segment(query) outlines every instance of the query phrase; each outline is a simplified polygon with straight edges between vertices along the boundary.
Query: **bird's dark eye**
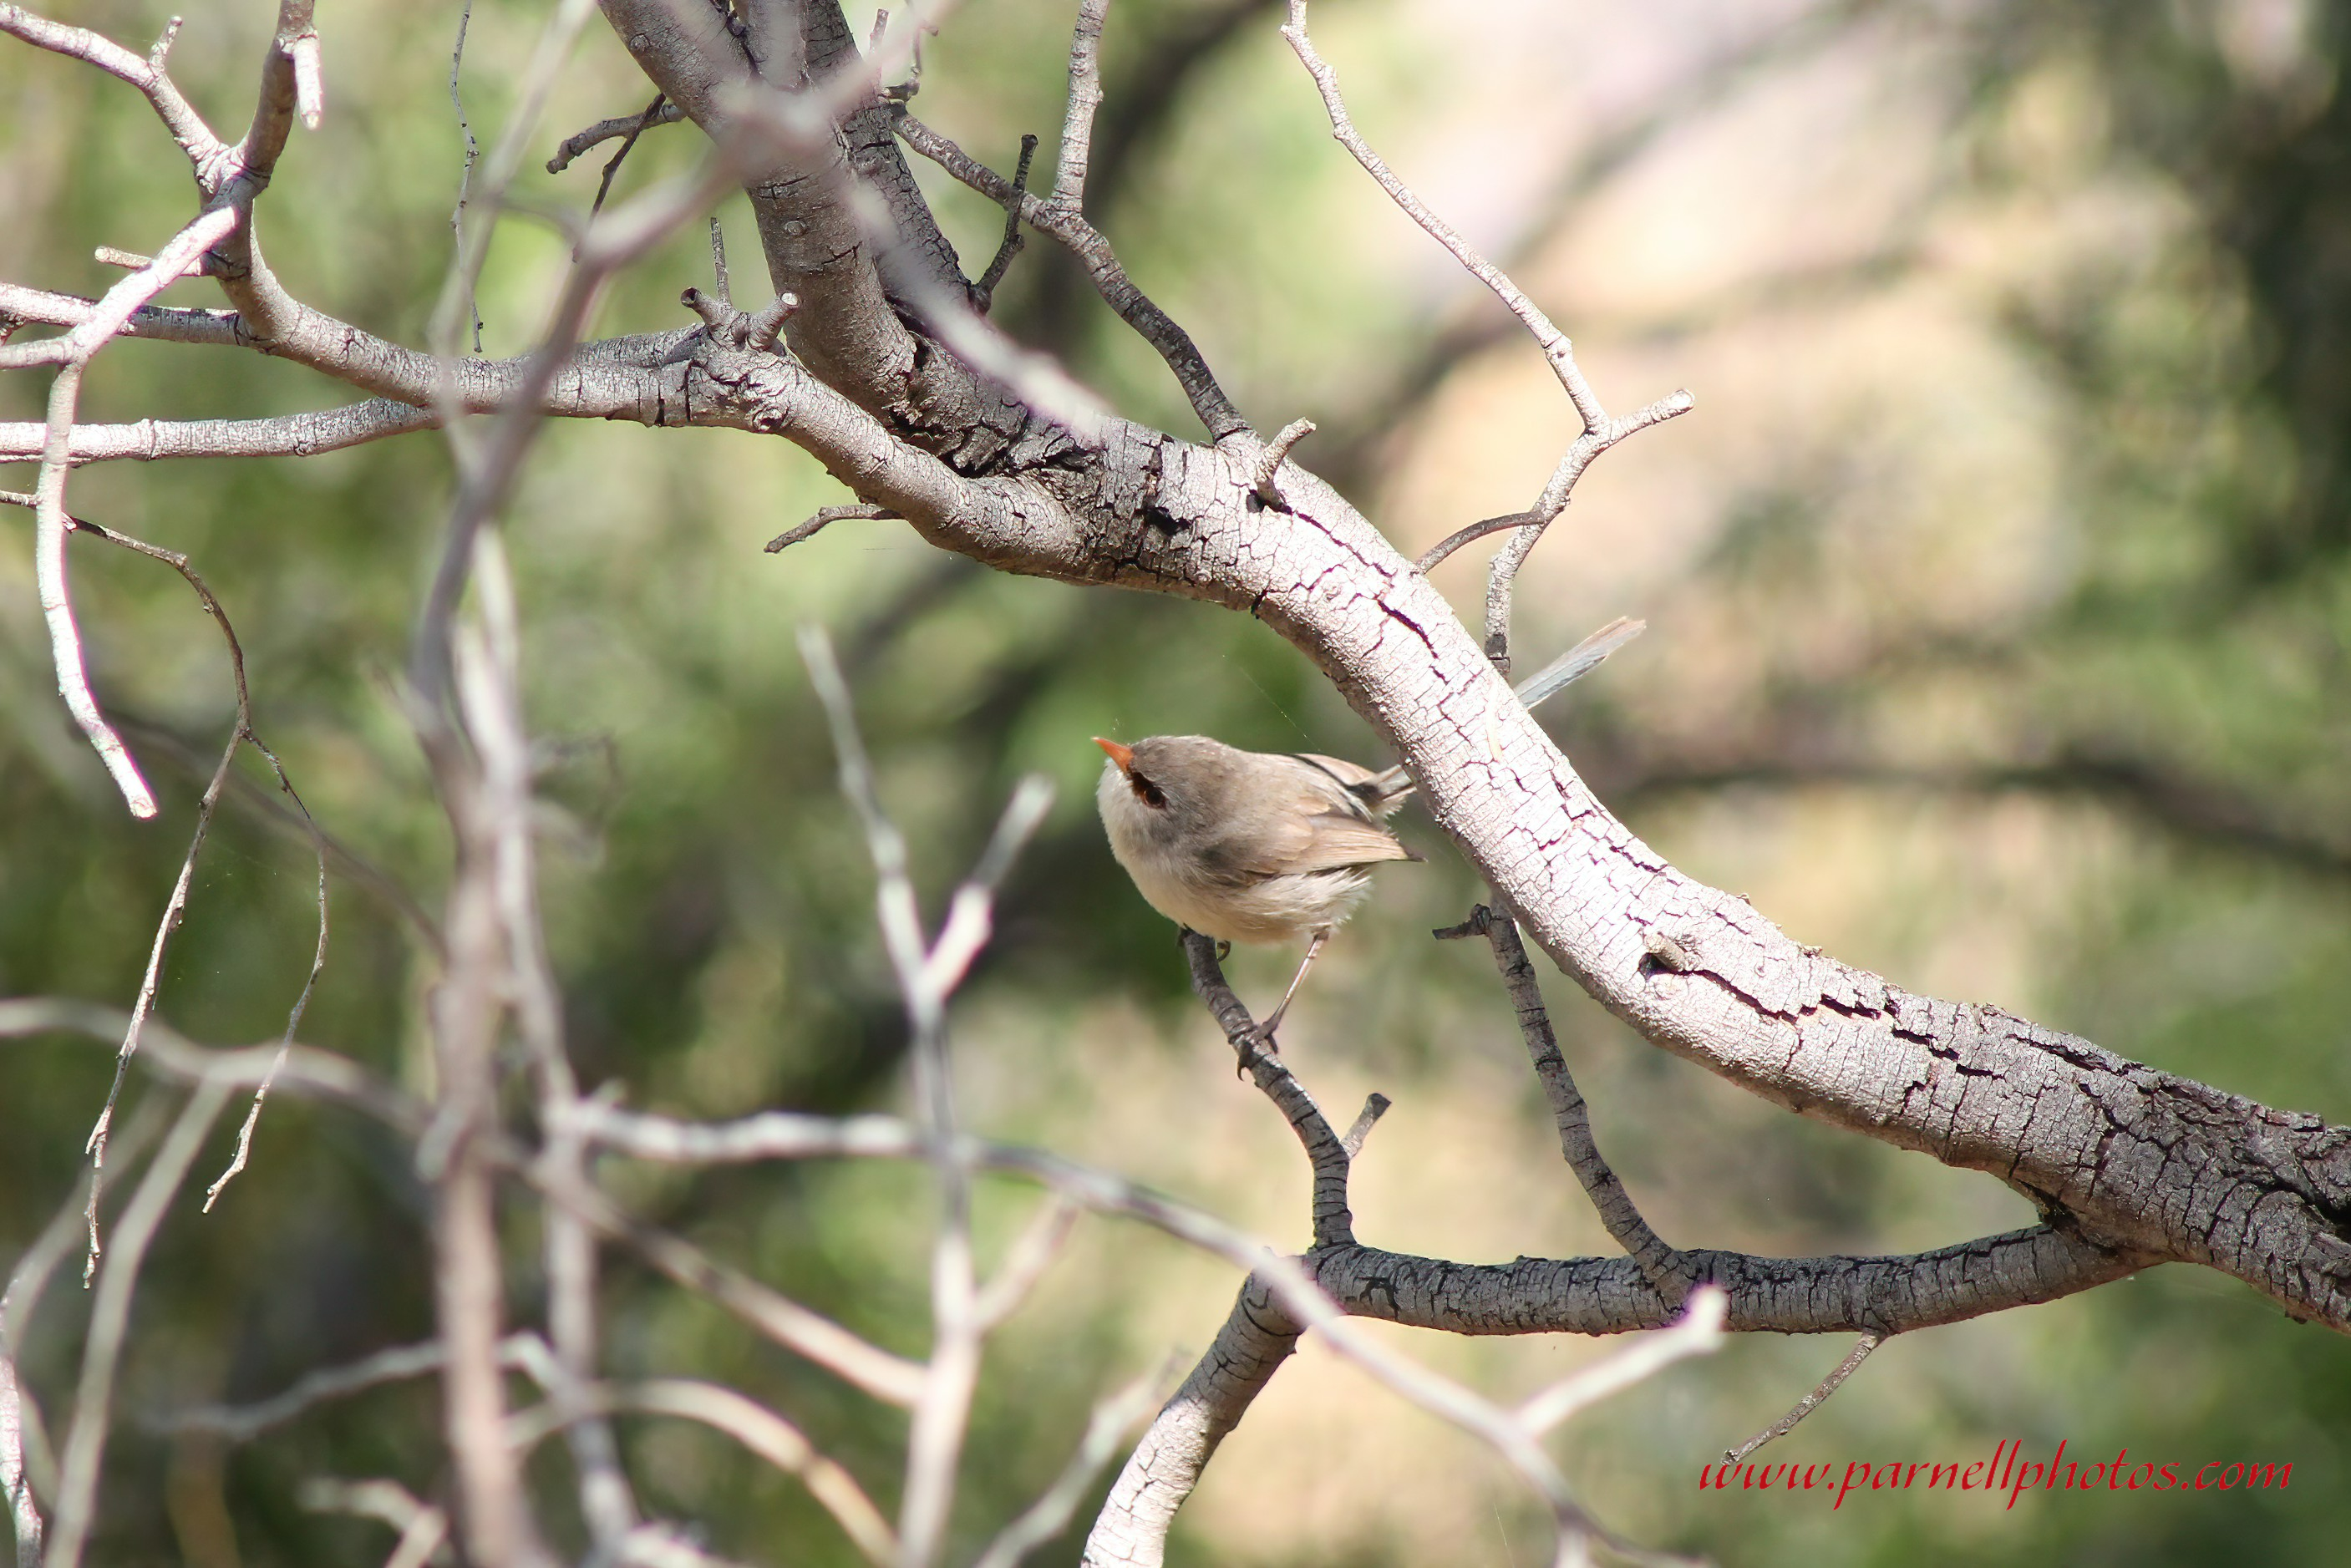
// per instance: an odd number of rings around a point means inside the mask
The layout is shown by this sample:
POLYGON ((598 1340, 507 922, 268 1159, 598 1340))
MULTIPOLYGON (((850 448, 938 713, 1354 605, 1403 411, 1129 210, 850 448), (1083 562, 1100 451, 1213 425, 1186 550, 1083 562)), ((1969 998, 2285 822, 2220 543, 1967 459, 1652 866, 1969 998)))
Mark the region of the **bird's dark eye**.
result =
POLYGON ((1164 809, 1167 803, 1165 794, 1157 785, 1138 772, 1129 770, 1128 781, 1136 797, 1145 804, 1155 809, 1164 809))

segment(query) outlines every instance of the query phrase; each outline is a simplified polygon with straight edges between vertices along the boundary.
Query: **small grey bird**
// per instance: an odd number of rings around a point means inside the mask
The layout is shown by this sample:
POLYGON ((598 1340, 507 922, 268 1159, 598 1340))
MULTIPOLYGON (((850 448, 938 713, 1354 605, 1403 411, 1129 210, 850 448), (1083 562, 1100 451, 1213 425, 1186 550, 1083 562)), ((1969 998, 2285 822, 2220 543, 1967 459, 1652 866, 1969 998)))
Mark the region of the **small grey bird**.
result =
MULTIPOLYGON (((1322 754, 1254 754, 1198 736, 1166 736, 1122 743, 1095 737, 1108 758, 1096 793, 1113 853, 1150 905, 1182 926, 1225 942, 1279 943, 1307 936, 1308 950, 1280 1002, 1257 1030, 1260 1040, 1270 1040, 1315 957, 1369 891, 1368 867, 1387 861, 1421 861, 1383 822, 1416 788, 1401 765, 1378 772, 1322 754)), ((1646 622, 1619 618, 1514 689, 1530 710, 1591 669, 1644 629, 1646 622)))

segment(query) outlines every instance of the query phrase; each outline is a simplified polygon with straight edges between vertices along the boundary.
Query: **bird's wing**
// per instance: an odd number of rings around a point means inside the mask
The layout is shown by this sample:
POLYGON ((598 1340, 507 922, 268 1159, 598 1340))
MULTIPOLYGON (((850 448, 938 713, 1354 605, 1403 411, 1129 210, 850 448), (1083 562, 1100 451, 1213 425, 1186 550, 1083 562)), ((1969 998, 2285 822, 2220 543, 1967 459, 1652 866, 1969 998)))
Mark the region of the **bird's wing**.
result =
POLYGON ((1421 857, 1380 826, 1352 814, 1333 812, 1307 818, 1305 841, 1283 869, 1294 873, 1333 870, 1389 861, 1420 861, 1421 857))
POLYGON ((1202 859, 1218 880, 1243 884, 1276 876, 1335 871, 1383 862, 1422 859, 1380 824, 1347 774, 1370 779, 1370 771, 1337 759, 1294 755, 1263 759, 1280 766, 1263 778, 1269 812, 1256 821, 1253 830, 1214 845, 1202 859))

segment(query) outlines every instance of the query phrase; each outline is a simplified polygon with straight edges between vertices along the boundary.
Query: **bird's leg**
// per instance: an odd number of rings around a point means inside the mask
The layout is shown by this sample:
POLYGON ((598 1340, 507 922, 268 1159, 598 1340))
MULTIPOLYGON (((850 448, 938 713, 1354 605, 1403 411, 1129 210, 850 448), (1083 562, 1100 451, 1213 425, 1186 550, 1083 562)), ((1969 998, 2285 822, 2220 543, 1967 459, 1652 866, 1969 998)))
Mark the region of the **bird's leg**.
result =
POLYGON ((1256 1037, 1259 1042, 1270 1045, 1275 1032, 1311 967, 1330 938, 1331 931, 1326 927, 1313 932, 1305 955, 1280 1002, 1268 1018, 1257 1027, 1256 1037))

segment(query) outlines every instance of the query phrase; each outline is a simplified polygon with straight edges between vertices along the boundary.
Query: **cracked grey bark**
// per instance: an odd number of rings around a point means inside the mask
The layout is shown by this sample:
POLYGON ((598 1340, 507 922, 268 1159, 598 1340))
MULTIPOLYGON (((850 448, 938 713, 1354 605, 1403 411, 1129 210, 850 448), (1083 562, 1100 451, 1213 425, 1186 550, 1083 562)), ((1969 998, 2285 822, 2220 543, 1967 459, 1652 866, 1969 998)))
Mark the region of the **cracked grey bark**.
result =
POLYGON ((1254 506, 1249 453, 1193 445, 1119 423, 1088 458, 1008 477, 965 478, 877 429, 843 440, 804 427, 794 435, 865 499, 893 507, 934 542, 1007 570, 1176 593, 1256 613, 1310 656, 1409 765, 1436 821, 1510 904, 1531 936, 1566 973, 1649 1039, 1787 1108, 2005 1180, 2095 1246, 2143 1257, 2202 1262, 2247 1281, 2298 1316, 2351 1327, 2351 1249, 2343 1229, 2351 1194, 2351 1133, 2163 1073, 1988 1008, 1929 1000, 1798 946, 1743 901, 1684 876, 1612 817, 1522 707, 1435 590, 1335 493, 1302 471, 1286 485, 1287 511, 1254 506))
POLYGON ((1082 1568, 1159 1568, 1171 1521, 1217 1448, 1296 1346, 1301 1331, 1284 1312, 1270 1290, 1252 1278, 1245 1282, 1213 1345, 1154 1422, 1113 1484, 1085 1545, 1082 1568))

